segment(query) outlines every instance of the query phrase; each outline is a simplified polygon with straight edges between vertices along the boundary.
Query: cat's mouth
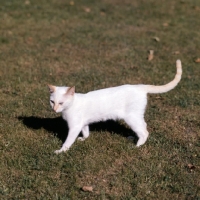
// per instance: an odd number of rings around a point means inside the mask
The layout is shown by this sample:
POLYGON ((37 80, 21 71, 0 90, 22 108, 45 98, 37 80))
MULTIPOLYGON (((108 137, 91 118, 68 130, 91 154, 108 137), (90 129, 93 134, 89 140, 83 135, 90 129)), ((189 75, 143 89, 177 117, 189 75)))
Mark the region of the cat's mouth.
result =
POLYGON ((54 110, 55 113, 58 113, 62 111, 54 110))

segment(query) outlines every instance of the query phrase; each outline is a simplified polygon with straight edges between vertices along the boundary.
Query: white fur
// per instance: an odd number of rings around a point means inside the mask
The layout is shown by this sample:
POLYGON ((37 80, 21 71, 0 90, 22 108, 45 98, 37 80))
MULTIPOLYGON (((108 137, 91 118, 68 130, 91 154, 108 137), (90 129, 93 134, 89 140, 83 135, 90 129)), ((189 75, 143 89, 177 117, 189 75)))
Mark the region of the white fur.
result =
POLYGON ((54 152, 59 153, 68 150, 74 142, 81 131, 82 131, 83 137, 78 139, 84 141, 89 135, 89 127, 88 125, 94 122, 105 121, 109 119, 117 120, 118 119, 123 119, 131 128, 137 135, 139 139, 138 138, 137 146, 143 145, 146 141, 149 134, 146 127, 147 126, 144 119, 145 108, 147 104, 147 93, 161 93, 166 92, 174 88, 180 80, 182 72, 181 63, 178 59, 176 63, 177 69, 177 73, 173 81, 167 84, 162 86, 142 85, 124 85, 116 87, 108 88, 90 92, 85 94, 75 93, 75 88, 65 87, 60 87, 49 85, 50 93, 51 91, 50 99, 50 103, 55 112, 62 112, 63 119, 67 121, 69 130, 68 136, 61 149, 54 152))

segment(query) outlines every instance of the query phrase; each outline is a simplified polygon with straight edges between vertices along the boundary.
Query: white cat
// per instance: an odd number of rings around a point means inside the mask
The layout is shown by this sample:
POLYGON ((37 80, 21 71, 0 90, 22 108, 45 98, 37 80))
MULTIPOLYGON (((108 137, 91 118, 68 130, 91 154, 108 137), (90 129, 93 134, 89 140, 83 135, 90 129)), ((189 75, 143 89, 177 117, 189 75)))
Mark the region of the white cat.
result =
POLYGON ((148 85, 125 85, 98 90, 90 92, 85 94, 75 93, 75 87, 59 87, 51 85, 48 85, 50 92, 50 102, 51 106, 55 112, 62 112, 62 118, 68 122, 69 132, 66 140, 60 150, 55 151, 55 153, 63 152, 69 149, 74 142, 81 131, 83 136, 78 138, 78 139, 82 141, 86 139, 89 135, 89 127, 88 125, 94 122, 104 121, 110 119, 115 120, 119 119, 123 119, 137 135, 138 137, 137 147, 144 144, 147 139, 149 134, 146 127, 147 126, 144 119, 145 108, 147 104, 147 93, 162 93, 167 92, 171 90, 177 85, 181 78, 182 73, 182 69, 181 60, 176 61, 177 72, 174 80, 169 83, 165 85, 160 86, 148 85))

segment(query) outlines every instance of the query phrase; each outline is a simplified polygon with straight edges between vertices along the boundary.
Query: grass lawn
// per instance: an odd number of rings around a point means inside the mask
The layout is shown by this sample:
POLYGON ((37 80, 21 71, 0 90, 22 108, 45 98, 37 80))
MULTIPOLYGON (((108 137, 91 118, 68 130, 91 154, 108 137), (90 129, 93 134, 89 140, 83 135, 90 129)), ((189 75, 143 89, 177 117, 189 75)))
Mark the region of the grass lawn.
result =
POLYGON ((7 0, 0 3, 0 140, 0 199, 47 199, 58 200, 95 199, 108 200, 155 199, 162 200, 175 199, 200 200, 200 57, 200 0, 173 0, 163 1, 151 0, 147 1, 123 0, 78 1, 62 0, 7 0), (182 80, 176 88, 168 93, 149 95, 147 110, 145 116, 150 134, 149 140, 142 147, 136 148, 135 142, 127 140, 127 136, 134 135, 129 127, 122 121, 115 122, 111 121, 90 125, 91 135, 85 142, 76 141, 68 152, 57 155, 53 152, 60 148, 67 135, 67 126, 60 116, 50 109, 47 84, 76 86, 76 91, 82 93, 102 88, 126 84, 165 84, 173 79, 176 71, 175 62, 178 58, 182 60, 183 72, 182 80), (150 50, 154 50, 154 58, 150 61, 146 60, 150 50), (82 191, 84 186, 91 186, 93 191, 82 191))

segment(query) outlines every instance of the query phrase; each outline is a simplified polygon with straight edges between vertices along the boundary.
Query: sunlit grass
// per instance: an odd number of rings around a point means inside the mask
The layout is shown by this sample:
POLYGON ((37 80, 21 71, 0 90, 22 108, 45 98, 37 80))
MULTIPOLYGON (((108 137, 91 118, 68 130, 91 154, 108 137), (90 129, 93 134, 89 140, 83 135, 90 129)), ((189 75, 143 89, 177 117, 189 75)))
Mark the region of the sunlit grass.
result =
POLYGON ((0 172, 0 199, 7 199, 178 199, 200 199, 199 189, 199 149, 200 145, 199 136, 200 131, 199 110, 200 101, 199 94, 200 84, 199 80, 200 64, 193 61, 200 57, 200 2, 195 0, 189 1, 159 1, 151 0, 147 2, 126 0, 126 1, 111 0, 105 1, 28 1, 7 1, 1 2, 0 9, 0 89, 1 93, 0 116, 0 172), (52 152, 60 148, 67 135, 67 126, 60 116, 50 110, 47 84, 75 86, 77 91, 82 93, 102 88, 125 84, 165 84, 173 79, 176 71, 175 64, 176 59, 181 59, 183 66, 183 73, 182 80, 176 88, 168 93, 160 95, 149 95, 147 109, 145 117, 150 135, 145 145, 137 149, 134 142, 125 138, 133 133, 123 121, 92 124, 90 137, 84 142, 77 141, 68 152, 57 155, 52 152), (154 49, 154 57, 153 61, 147 61, 148 51, 154 49), (93 186, 93 192, 86 192, 80 189, 84 186, 93 186), (159 38, 157 42, 154 37, 159 38))

